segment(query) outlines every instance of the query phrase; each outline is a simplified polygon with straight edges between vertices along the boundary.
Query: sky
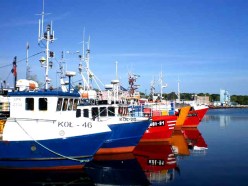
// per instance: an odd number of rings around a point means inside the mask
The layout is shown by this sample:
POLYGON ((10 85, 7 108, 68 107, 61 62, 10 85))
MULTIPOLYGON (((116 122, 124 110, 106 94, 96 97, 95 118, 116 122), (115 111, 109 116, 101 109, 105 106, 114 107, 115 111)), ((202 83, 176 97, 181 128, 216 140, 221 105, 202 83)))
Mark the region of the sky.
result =
MULTIPOLYGON (((56 40, 50 44, 50 49, 54 51, 53 68, 49 70, 49 76, 53 87, 59 86, 58 63, 62 60, 61 55, 64 51, 64 70, 77 72, 77 76, 73 77, 72 81, 76 84, 81 78, 78 73, 78 50, 82 55, 83 41, 90 41, 90 67, 94 74, 104 84, 109 84, 111 80, 118 78, 124 87, 128 89, 128 74, 135 74, 140 76, 135 83, 141 86, 137 89, 149 95, 151 82, 155 81, 155 91, 160 93, 159 82, 159 74, 163 72, 163 82, 168 86, 163 89, 163 93, 178 92, 178 80, 180 84, 180 92, 189 93, 202 93, 219 94, 220 89, 225 89, 232 95, 248 95, 248 0, 242 0, 44 0, 44 8, 45 14, 44 27, 52 21, 56 40)), ((45 68, 41 67, 39 60, 43 55, 44 47, 38 44, 38 21, 41 17, 42 8, 43 0, 0 0, 0 81, 6 81, 11 87, 13 84, 12 63, 15 56, 17 57, 17 79, 26 79, 26 46, 29 42, 29 57, 28 61, 31 71, 31 75, 35 75, 40 82, 44 82, 45 68)))

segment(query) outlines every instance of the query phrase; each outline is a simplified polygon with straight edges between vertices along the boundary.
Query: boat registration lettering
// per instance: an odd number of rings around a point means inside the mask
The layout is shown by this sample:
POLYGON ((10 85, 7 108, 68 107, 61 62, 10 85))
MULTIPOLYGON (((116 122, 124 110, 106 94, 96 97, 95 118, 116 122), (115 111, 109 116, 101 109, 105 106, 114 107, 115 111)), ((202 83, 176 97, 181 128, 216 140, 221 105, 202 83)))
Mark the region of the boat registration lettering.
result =
POLYGON ((160 159, 149 159, 148 161, 148 165, 157 166, 164 166, 165 165, 165 161, 160 159))
POLYGON ((82 125, 82 127, 88 128, 92 128, 92 123, 90 122, 84 122, 82 125))
MULTIPOLYGON (((72 122, 66 121, 62 122, 64 121, 60 121, 59 123, 58 121, 58 127, 74 127, 72 122)), ((92 123, 90 122, 85 122, 81 124, 77 124, 76 127, 79 127, 92 128, 92 123)))
POLYGON ((190 113, 189 112, 188 117, 193 117, 197 116, 197 113, 190 113))
POLYGON ((132 117, 130 118, 124 117, 120 117, 119 120, 122 121, 136 121, 136 118, 132 117))
POLYGON ((22 105, 21 99, 19 98, 14 98, 11 106, 16 107, 21 107, 22 105))
POLYGON ((58 122, 58 127, 73 127, 72 124, 72 122, 68 122, 66 121, 64 122, 58 122))
POLYGON ((165 126, 165 122, 163 121, 153 121, 150 125, 150 127, 154 127, 165 126))

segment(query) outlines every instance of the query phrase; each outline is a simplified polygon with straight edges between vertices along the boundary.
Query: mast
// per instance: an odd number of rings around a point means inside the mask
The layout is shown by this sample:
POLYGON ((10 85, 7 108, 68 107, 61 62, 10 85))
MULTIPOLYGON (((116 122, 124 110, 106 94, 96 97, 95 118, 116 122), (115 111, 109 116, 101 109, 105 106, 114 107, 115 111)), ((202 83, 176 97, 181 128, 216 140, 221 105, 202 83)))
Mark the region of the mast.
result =
POLYGON ((178 96, 177 94, 178 98, 178 102, 180 102, 180 81, 178 76, 178 96))
POLYGON ((118 80, 118 61, 116 61, 116 80, 118 80))
POLYGON ((30 69, 28 61, 29 55, 29 44, 27 41, 26 50, 26 79, 29 79, 30 77, 30 69))
POLYGON ((53 57, 53 55, 54 55, 52 51, 50 51, 49 47, 50 43, 54 41, 54 32, 52 29, 52 23, 47 25, 46 30, 46 32, 44 32, 44 14, 45 16, 44 9, 44 0, 43 1, 43 9, 41 15, 41 20, 39 20, 39 28, 38 41, 39 45, 42 41, 45 41, 46 43, 46 48, 45 50, 46 54, 46 58, 41 58, 40 61, 43 68, 44 66, 45 70, 45 90, 49 89, 48 88, 48 84, 50 83, 50 80, 48 76, 49 74, 49 67, 51 68, 53 63, 49 62, 49 59, 53 57))
POLYGON ((86 63, 87 77, 88 91, 91 87, 90 80, 91 77, 89 76, 91 76, 89 64, 90 56, 90 35, 89 37, 87 47, 86 53, 86 57, 85 61, 86 63))
POLYGON ((161 100, 163 96, 162 97, 163 89, 164 88, 168 87, 167 86, 167 84, 164 84, 163 81, 163 74, 161 70, 159 79, 160 85, 160 90, 161 100))

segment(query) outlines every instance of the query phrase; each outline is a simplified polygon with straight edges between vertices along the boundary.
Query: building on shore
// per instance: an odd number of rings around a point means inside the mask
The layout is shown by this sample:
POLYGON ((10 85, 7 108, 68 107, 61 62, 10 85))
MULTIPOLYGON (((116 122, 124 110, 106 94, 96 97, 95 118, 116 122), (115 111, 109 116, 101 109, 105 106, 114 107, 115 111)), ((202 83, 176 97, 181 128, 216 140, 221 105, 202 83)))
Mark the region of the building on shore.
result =
POLYGON ((220 89, 220 103, 222 106, 226 105, 230 105, 231 101, 230 99, 231 97, 228 91, 223 89, 220 89))

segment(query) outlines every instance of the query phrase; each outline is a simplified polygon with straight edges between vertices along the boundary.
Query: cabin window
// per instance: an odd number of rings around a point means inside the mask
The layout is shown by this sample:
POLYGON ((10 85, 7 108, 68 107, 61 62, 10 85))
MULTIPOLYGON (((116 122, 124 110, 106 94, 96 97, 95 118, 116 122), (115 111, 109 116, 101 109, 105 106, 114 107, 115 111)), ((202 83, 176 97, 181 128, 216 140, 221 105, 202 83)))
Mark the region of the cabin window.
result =
POLYGON ((74 102, 73 106, 73 110, 76 110, 77 108, 78 103, 78 99, 75 99, 74 102))
POLYGON ((98 117, 98 107, 93 107, 92 110, 92 118, 94 118, 98 117))
POLYGON ((107 108, 105 107, 100 107, 100 116, 107 116, 107 108))
POLYGON ((26 98, 25 102, 25 106, 26 108, 24 109, 29 110, 34 110, 34 98, 26 98))
POLYGON ((115 108, 113 107, 109 107, 108 110, 108 116, 115 116, 115 108))
POLYGON ((83 109, 83 117, 87 117, 88 119, 89 115, 89 110, 87 109, 83 109))
POLYGON ((69 99, 68 110, 72 110, 73 104, 73 99, 69 99))
POLYGON ((65 97, 63 104, 62 110, 65 111, 67 110, 68 103, 68 99, 66 98, 65 97))
POLYGON ((57 102, 57 109, 55 110, 60 111, 61 111, 62 105, 62 103, 63 99, 61 98, 59 98, 57 102))
POLYGON ((39 110, 47 110, 47 98, 39 98, 39 110))
POLYGON ((81 109, 77 109, 76 111, 76 115, 77 119, 79 117, 81 117, 81 109))

